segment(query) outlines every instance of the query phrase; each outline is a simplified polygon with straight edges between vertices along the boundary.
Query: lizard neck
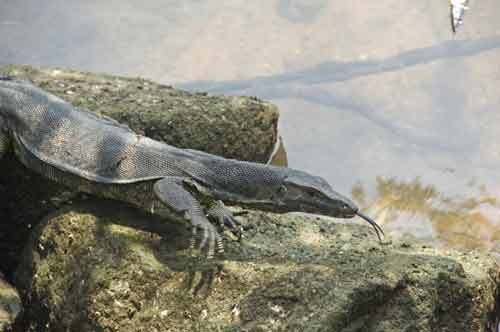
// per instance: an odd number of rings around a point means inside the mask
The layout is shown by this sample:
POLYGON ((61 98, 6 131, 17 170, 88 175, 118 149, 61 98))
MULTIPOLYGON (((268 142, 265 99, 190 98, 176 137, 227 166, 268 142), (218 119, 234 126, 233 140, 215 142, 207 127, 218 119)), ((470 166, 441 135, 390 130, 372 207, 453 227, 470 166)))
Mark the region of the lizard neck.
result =
POLYGON ((205 188, 212 197, 222 200, 231 204, 255 205, 270 204, 273 196, 281 185, 284 175, 282 168, 258 163, 228 159, 211 155, 196 152, 193 159, 196 160, 194 169, 186 169, 190 177, 205 188))

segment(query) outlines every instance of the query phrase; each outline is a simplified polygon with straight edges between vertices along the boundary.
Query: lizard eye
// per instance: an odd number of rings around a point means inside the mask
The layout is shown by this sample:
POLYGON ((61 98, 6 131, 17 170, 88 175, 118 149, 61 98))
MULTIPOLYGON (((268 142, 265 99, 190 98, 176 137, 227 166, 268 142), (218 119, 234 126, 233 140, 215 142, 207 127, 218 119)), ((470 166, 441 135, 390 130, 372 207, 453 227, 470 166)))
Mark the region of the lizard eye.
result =
POLYGON ((281 185, 278 189, 277 193, 279 194, 277 195, 284 196, 287 192, 287 187, 283 185, 281 185))

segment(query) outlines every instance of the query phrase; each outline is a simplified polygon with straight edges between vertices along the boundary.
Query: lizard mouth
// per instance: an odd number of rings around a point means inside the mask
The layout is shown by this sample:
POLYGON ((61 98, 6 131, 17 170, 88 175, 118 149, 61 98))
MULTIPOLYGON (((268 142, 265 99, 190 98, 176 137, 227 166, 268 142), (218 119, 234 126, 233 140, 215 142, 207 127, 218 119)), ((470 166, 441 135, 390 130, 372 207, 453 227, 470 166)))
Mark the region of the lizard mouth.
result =
POLYGON ((350 218, 354 217, 357 213, 356 211, 345 210, 338 208, 332 208, 330 203, 328 202, 323 204, 315 203, 316 204, 300 203, 298 206, 300 211, 315 214, 333 217, 336 218, 350 218))

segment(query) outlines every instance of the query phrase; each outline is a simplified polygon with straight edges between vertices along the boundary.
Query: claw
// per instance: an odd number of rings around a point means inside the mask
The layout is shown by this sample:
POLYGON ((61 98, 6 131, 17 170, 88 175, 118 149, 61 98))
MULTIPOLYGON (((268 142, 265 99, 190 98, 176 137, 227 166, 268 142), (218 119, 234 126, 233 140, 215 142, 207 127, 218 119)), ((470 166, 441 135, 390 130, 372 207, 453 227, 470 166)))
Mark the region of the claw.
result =
POLYGON ((216 241, 210 241, 209 244, 209 248, 207 252, 207 259, 213 259, 215 254, 215 247, 214 242, 216 241))
POLYGON ((239 229, 238 225, 239 226, 241 225, 239 221, 229 216, 224 216, 223 220, 223 224, 231 229, 239 229))
POLYGON ((234 217, 237 215, 243 215, 249 213, 246 211, 242 211, 233 213, 228 209, 225 206, 221 201, 217 201, 215 206, 212 207, 208 212, 208 216, 218 224, 221 230, 222 231, 226 225, 232 233, 240 240, 242 236, 242 232, 245 228, 241 226, 241 223, 234 217))
POLYGON ((193 224, 192 229, 192 236, 191 236, 189 248, 192 249, 194 249, 196 243, 197 233, 197 226, 194 226, 193 224))
POLYGON ((211 223, 207 220, 206 222, 197 224, 192 226, 192 235, 189 248, 192 250, 194 250, 196 246, 201 252, 206 251, 206 259, 213 259, 216 253, 220 254, 224 252, 224 248, 221 237, 217 231, 211 223), (203 233, 200 237, 199 229, 202 229, 203 233), (199 240, 199 246, 196 245, 199 240))
POLYGON ((222 240, 222 239, 218 234, 217 239, 217 253, 221 254, 224 253, 224 248, 222 240))
POLYGON ((209 236, 209 231, 207 226, 203 227, 203 237, 200 243, 199 248, 199 249, 203 249, 205 246, 208 240, 209 236))

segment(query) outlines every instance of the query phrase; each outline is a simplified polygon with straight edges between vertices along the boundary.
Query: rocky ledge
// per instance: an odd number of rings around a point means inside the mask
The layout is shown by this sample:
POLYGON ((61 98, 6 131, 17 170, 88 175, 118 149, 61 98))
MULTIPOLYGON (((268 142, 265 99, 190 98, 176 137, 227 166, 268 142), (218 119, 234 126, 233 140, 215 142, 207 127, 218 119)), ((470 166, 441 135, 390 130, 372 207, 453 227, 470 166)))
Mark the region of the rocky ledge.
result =
POLYGON ((188 247, 190 233, 185 225, 158 219, 118 203, 91 200, 68 207, 49 216, 35 231, 16 274, 16 284, 25 303, 24 331, 273 331, 487 331, 496 324, 500 270, 496 262, 485 254, 441 251, 409 242, 380 244, 368 226, 356 222, 336 223, 332 219, 300 215, 277 215, 253 211, 241 221, 255 225, 240 243, 226 233, 226 253, 222 258, 207 261, 202 254, 190 251, 188 247))

